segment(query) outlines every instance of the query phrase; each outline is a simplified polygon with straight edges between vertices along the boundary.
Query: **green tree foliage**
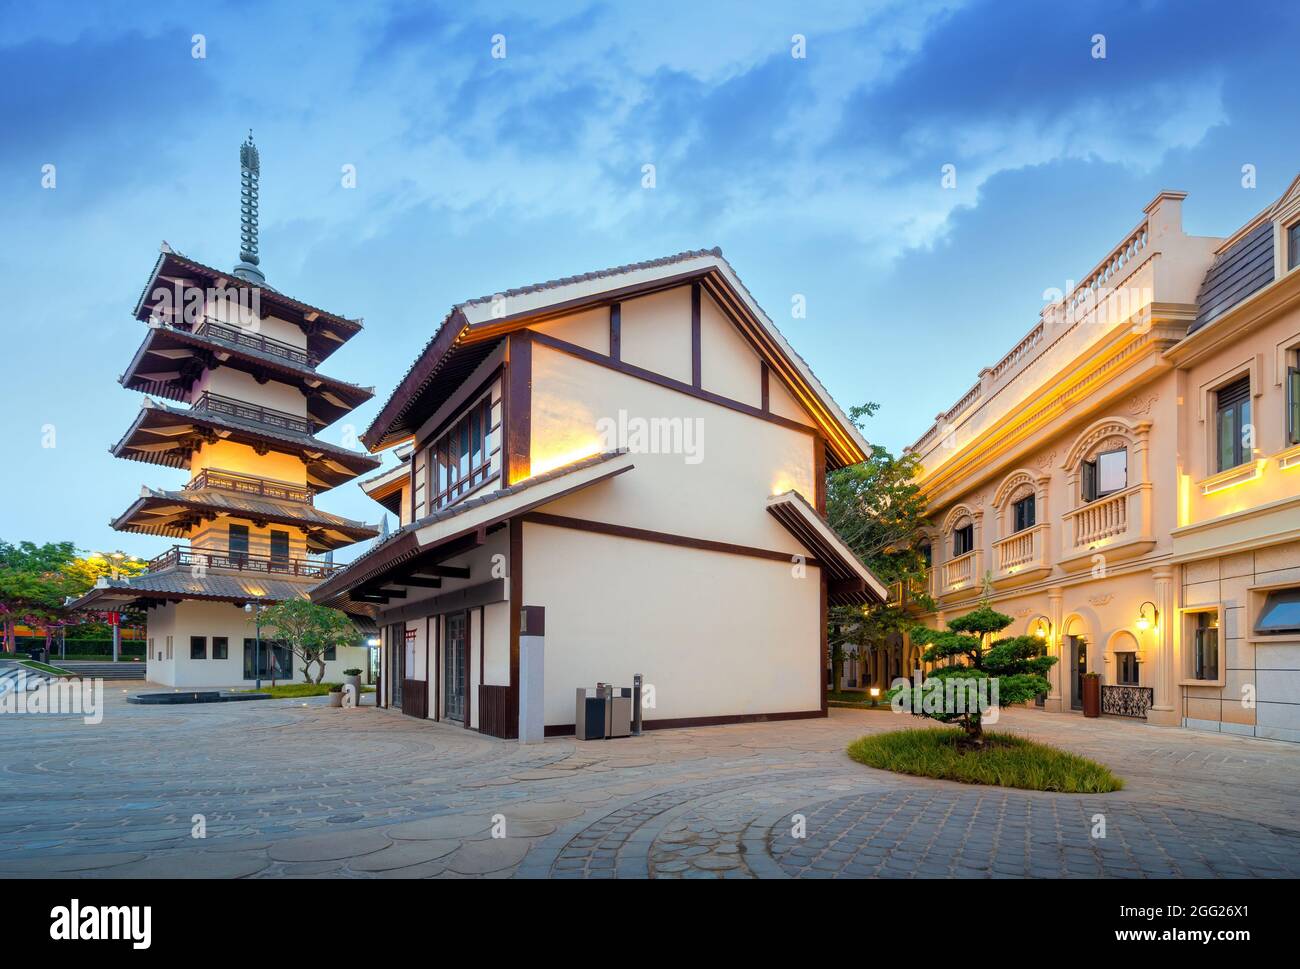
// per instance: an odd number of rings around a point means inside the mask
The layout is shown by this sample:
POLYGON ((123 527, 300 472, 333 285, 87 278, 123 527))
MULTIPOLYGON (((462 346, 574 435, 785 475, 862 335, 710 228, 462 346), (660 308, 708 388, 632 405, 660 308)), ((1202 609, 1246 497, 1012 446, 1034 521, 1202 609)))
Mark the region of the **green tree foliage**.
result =
POLYGON ((305 598, 296 598, 273 604, 265 608, 260 615, 262 628, 291 651, 302 664, 300 668, 306 683, 320 683, 325 673, 325 654, 330 649, 357 645, 361 637, 353 622, 341 611, 316 604, 305 598), (312 679, 311 668, 314 663, 317 667, 316 678, 312 679))
MULTIPOLYGON (((911 711, 946 723, 957 723, 963 728, 970 744, 982 744, 982 712, 970 703, 962 703, 959 709, 948 703, 940 705, 933 702, 937 682, 946 688, 949 680, 969 685, 984 680, 995 681, 998 706, 1008 706, 1026 702, 1050 689, 1046 674, 1058 658, 1044 655, 1042 643, 1036 636, 1022 636, 1000 639, 993 638, 1013 623, 1013 618, 994 610, 985 599, 974 611, 948 622, 947 630, 934 630, 918 626, 912 629, 913 642, 927 645, 922 658, 929 663, 944 664, 928 673, 926 685, 891 691, 890 698, 901 692, 907 692, 911 711)), ((945 695, 951 697, 956 691, 945 690, 945 695)))
MULTIPOLYGON (((830 472, 826 486, 828 523, 884 584, 903 583, 906 588, 925 588, 927 563, 916 542, 926 524, 926 503, 918 483, 921 466, 915 455, 894 456, 883 446, 873 445, 866 461, 830 472)), ((907 630, 911 623, 901 600, 863 607, 836 607, 830 610, 828 640, 836 684, 845 654, 851 650, 860 654, 881 646, 889 633, 907 630)), ((878 404, 870 402, 850 409, 850 418, 859 429, 878 409, 878 404)), ((913 601, 929 606, 927 595, 913 595, 913 601)))

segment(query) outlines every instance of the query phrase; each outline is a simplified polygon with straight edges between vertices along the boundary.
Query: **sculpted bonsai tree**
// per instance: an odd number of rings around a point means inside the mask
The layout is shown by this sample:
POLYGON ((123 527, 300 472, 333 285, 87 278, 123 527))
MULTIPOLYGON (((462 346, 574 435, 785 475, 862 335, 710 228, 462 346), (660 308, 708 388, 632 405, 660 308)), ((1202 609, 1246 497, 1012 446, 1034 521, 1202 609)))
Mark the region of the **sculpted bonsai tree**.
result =
POLYGON ((924 683, 890 691, 890 700, 918 715, 962 726, 967 746, 982 747, 984 714, 992 708, 1024 703, 1049 690, 1046 674, 1058 658, 1044 655, 1041 640, 1030 635, 999 639, 993 638, 1013 623, 1013 618, 992 609, 986 598, 974 611, 949 621, 947 630, 939 631, 917 626, 912 631, 912 641, 927 646, 922 656, 926 662, 946 664, 930 671, 924 683))
POLYGON ((325 656, 328 649, 356 645, 360 636, 353 622, 342 611, 315 604, 304 598, 297 598, 269 605, 261 613, 261 627, 290 651, 303 664, 300 668, 306 683, 320 683, 325 673, 325 656), (311 668, 314 663, 317 668, 316 676, 312 679, 311 668))

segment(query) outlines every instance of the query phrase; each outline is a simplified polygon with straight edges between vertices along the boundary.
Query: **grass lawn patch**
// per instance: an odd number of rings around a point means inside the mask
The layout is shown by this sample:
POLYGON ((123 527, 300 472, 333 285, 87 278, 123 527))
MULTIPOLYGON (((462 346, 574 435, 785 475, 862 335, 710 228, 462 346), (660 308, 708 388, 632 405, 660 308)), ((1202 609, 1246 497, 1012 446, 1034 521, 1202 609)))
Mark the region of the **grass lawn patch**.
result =
POLYGON ((19 665, 34 670, 56 676, 74 676, 75 674, 69 671, 34 660, 19 661, 19 665))
MULTIPOLYGON (((312 684, 296 682, 288 684, 278 684, 272 688, 268 683, 259 691, 250 689, 238 690, 231 692, 261 692, 269 695, 274 698, 303 698, 328 695, 330 688, 336 684, 328 682, 312 684)), ((362 693, 374 692, 374 686, 362 686, 362 693)))
POLYGON ((1064 751, 1010 734, 985 732, 983 749, 960 747, 963 731, 948 729, 910 729, 862 737, 848 746, 847 751, 852 759, 868 766, 906 774, 977 784, 1066 793, 1103 793, 1122 789, 1123 781, 1100 764, 1064 751))

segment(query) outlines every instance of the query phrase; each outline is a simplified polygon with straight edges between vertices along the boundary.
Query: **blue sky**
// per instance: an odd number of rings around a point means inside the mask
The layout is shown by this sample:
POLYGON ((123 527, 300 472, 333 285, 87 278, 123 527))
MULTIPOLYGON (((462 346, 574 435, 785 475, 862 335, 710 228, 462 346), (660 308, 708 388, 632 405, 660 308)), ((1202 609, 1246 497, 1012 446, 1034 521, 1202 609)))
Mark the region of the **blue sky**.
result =
MULTIPOLYGON (((107 452, 138 412, 139 398, 115 383, 144 334, 129 314, 163 241, 210 265, 237 261, 238 145, 251 126, 262 153, 262 256, 269 283, 293 296, 366 321, 366 331, 327 362, 327 372, 378 388, 378 398, 323 435, 364 428, 452 302, 518 285, 716 244, 841 404, 880 402, 868 436, 896 450, 910 442, 1035 322, 1046 289, 1080 277, 1140 218, 1142 206, 1161 188, 1185 189, 1188 232, 1225 236, 1273 199, 1300 169, 1294 86, 1299 17, 1295 3, 1124 2, 673 3, 245 3, 1 3, 0 186, 4 215, 0 268, 6 298, 3 400, 8 459, 0 485, 0 536, 155 554, 162 540, 114 533, 106 523, 130 504, 142 483, 179 487, 185 473, 111 458, 107 452), (790 318, 794 294, 807 298, 807 319, 790 318), (641 188, 643 164, 656 165, 656 188, 641 188), (1256 165, 1258 188, 1242 188, 1244 164, 1256 165), (41 187, 42 165, 56 165, 56 188, 41 187), (342 165, 356 166, 357 187, 341 187, 342 165), (792 35, 806 37, 806 58, 791 57, 792 35), (192 57, 192 35, 205 35, 206 58, 192 57), (942 166, 956 166, 956 188, 942 187, 942 166), (491 57, 494 34, 505 35, 506 58, 491 57), (1092 57, 1094 34, 1106 36, 1106 58, 1092 57), (45 426, 56 428, 55 448, 42 447, 45 426)), ((374 521, 379 509, 350 484, 321 498, 328 510, 374 521)))

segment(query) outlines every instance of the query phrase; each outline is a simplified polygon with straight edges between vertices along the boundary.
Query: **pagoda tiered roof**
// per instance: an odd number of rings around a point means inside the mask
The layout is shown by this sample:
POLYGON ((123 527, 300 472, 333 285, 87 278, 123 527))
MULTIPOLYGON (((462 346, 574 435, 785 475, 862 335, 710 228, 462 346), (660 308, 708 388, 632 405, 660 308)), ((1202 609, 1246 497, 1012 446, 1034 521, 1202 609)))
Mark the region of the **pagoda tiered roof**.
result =
MULTIPOLYGON (((334 515, 316 508, 309 501, 280 499, 245 493, 218 486, 206 486, 212 475, 195 479, 199 486, 176 490, 142 488, 140 496, 124 513, 111 523, 115 530, 185 539, 196 528, 215 519, 229 516, 251 520, 258 528, 273 524, 294 526, 304 531, 309 552, 324 552, 378 536, 378 527, 334 515)), ((244 484, 256 480, 244 476, 228 475, 231 479, 244 484)))
POLYGON ((174 468, 188 468, 194 451, 200 445, 224 440, 246 445, 261 453, 272 451, 298 456, 306 466, 308 485, 317 490, 327 490, 379 467, 380 459, 366 453, 323 442, 312 436, 304 418, 206 393, 190 408, 179 408, 146 398, 138 416, 121 440, 109 450, 114 456, 174 468))
POLYGON ((229 271, 216 269, 184 256, 165 245, 133 312, 139 321, 154 318, 170 324, 180 323, 184 307, 165 294, 175 291, 177 287, 237 291, 237 295, 256 293, 263 315, 272 315, 300 327, 307 336, 307 353, 319 363, 363 329, 362 321, 341 316, 292 298, 263 283, 250 282, 229 271))
POLYGON ((150 331, 119 381, 125 388, 172 400, 186 400, 195 381, 207 370, 225 365, 248 373, 261 381, 274 380, 295 386, 306 395, 308 414, 317 430, 332 423, 373 397, 374 390, 320 374, 314 369, 315 357, 305 351, 243 327, 205 318, 190 328, 150 320, 150 331))

